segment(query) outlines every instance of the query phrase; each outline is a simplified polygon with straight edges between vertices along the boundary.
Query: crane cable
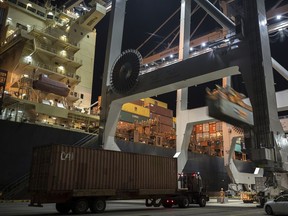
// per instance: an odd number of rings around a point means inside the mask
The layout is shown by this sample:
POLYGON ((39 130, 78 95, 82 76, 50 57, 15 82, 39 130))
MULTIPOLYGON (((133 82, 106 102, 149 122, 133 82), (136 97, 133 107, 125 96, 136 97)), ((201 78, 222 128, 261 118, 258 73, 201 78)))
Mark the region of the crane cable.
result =
MULTIPOLYGON (((179 35, 180 33, 180 31, 178 31, 178 32, 174 37, 169 44, 170 45, 166 48, 170 48, 170 47, 179 35)), ((191 13, 190 16, 190 17, 197 12, 200 7, 198 4, 191 13)))
POLYGON ((170 16, 166 21, 165 19, 165 22, 160 25, 147 39, 136 49, 137 51, 151 39, 155 33, 156 33, 170 20, 180 9, 180 7, 171 15, 170 16))
MULTIPOLYGON (((159 46, 163 44, 166 39, 168 38, 176 31, 180 28, 180 25, 179 25, 175 28, 174 29, 168 36, 167 36, 152 50, 143 58, 146 58, 147 57, 156 50, 159 46)), ((200 6, 197 5, 192 12, 191 11, 190 17, 197 12, 200 7, 200 6)), ((178 32, 174 38, 173 39, 174 41, 179 34, 179 30, 178 32)), ((169 48, 171 45, 173 41, 170 43, 169 44, 167 48, 169 48)))
MULTIPOLYGON (((179 29, 180 26, 178 26, 167 36, 152 50, 143 58, 146 58, 152 53, 160 46, 166 41, 166 39, 170 37, 173 33, 179 29)), ((169 19, 164 22, 148 39, 137 48, 138 49, 144 45, 153 35, 153 34, 158 33, 156 32, 164 26, 167 22, 169 20, 181 9, 179 7, 169 18, 169 19)), ((191 33, 190 38, 191 39, 194 35, 195 33, 203 22, 207 16, 208 14, 206 13, 205 15, 199 23, 193 32, 191 33)), ((167 49, 170 48, 173 43, 179 35, 180 32, 178 31, 178 33, 176 34, 168 45, 167 49)), ((200 7, 198 4, 191 13, 190 16, 190 17, 196 13, 199 9, 200 7)), ((213 4, 214 4, 218 1, 216 0, 215 0, 213 4)))

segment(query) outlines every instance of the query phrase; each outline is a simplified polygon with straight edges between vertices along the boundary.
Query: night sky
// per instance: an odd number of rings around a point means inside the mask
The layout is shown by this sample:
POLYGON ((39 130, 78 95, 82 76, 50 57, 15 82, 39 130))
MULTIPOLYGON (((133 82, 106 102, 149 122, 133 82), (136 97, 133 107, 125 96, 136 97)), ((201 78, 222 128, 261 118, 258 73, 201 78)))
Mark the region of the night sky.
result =
MULTIPOLYGON (((131 49, 136 49, 176 10, 180 7, 180 0, 176 1, 158 0, 127 0, 125 23, 123 37, 122 50, 131 49)), ((105 58, 104 59, 106 46, 110 13, 108 13, 100 22, 96 27, 97 33, 97 40, 95 66, 92 101, 93 102, 97 101, 97 97, 101 94, 101 82, 105 58)), ((143 46, 139 51, 143 57, 146 55, 171 32, 179 25, 180 13, 179 11, 165 26, 150 39, 148 43, 143 46)), ((288 47, 288 35, 282 34, 276 34, 271 37, 270 44, 272 57, 281 64, 284 68, 288 69, 288 62, 284 52, 288 47)), ((188 108, 193 108, 201 106, 205 106, 205 89, 207 86, 212 90, 215 86, 215 82, 189 87, 188 108)), ((214 30, 220 27, 210 16, 208 16, 196 33, 194 37, 198 37, 214 30)), ((164 95, 158 95, 156 99, 158 99, 168 103, 170 109, 175 110, 176 102, 176 92, 172 92, 164 95)), ((288 83, 283 77, 276 72, 274 72, 274 77, 277 91, 287 89, 288 83)), ((196 27, 205 14, 204 9, 199 9, 191 20, 191 31, 196 27)), ((245 88, 241 78, 234 78, 233 86, 235 89, 245 93, 245 88)), ((157 52, 162 51, 166 48, 174 36, 174 34, 164 43, 159 48, 157 52)), ((197 3, 192 2, 192 8, 193 10, 197 3)), ((173 44, 177 45, 179 38, 177 38, 173 44)), ((271 1, 268 2, 267 8, 271 7, 271 1)), ((221 85, 221 80, 217 80, 216 83, 221 85)))

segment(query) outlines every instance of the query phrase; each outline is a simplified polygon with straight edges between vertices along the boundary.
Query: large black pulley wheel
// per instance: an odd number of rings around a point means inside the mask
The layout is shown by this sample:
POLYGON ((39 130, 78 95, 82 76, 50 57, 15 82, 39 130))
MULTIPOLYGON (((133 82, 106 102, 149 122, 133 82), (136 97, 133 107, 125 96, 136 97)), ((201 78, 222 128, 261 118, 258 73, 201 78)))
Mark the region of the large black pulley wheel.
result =
POLYGON ((112 89, 115 93, 120 94, 122 95, 130 92, 135 88, 137 84, 142 58, 139 52, 135 50, 126 50, 117 58, 112 68, 110 82, 112 89))
POLYGON ((103 199, 97 199, 93 200, 90 206, 90 209, 92 213, 101 213, 105 211, 106 207, 106 201, 103 199))
POLYGON ((61 214, 68 214, 71 209, 71 207, 70 203, 56 203, 56 207, 55 205, 57 211, 61 214))
POLYGON ((75 214, 85 214, 87 211, 89 207, 88 201, 85 199, 78 199, 73 202, 72 203, 72 212, 75 214))

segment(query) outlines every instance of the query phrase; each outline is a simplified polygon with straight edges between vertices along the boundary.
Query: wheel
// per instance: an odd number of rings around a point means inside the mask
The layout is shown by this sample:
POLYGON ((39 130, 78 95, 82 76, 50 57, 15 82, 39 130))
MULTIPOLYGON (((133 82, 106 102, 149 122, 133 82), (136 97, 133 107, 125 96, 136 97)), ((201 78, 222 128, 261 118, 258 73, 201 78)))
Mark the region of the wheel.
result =
POLYGON ((153 199, 153 206, 156 207, 160 207, 162 203, 161 204, 161 199, 160 198, 158 199, 153 199))
POLYGON ((267 205, 265 208, 265 212, 269 215, 273 215, 273 211, 271 207, 272 206, 267 205))
POLYGON ((205 197, 200 197, 199 200, 199 206, 201 207, 205 207, 206 205, 206 201, 205 197))
POLYGON ((150 207, 153 206, 153 199, 146 199, 145 202, 146 207, 150 207))
POLYGON ((90 209, 92 213, 101 213, 105 211, 106 207, 106 203, 105 199, 97 199, 93 200, 90 206, 90 209))
POLYGON ((185 208, 189 207, 189 199, 186 197, 185 197, 178 202, 178 206, 181 208, 185 208))
POLYGON ((72 212, 75 214, 83 214, 87 212, 85 211, 87 211, 89 207, 88 202, 86 199, 79 199, 75 200, 72 204, 72 212))
POLYGON ((56 204, 55 206, 57 211, 61 214, 68 214, 71 209, 71 207, 70 203, 56 203, 56 204))

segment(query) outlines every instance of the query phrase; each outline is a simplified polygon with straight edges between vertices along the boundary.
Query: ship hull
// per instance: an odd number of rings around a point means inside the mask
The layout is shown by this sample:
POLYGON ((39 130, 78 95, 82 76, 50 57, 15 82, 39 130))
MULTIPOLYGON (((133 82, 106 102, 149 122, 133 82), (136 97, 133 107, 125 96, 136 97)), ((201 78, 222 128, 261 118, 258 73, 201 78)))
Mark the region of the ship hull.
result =
POLYGON ((30 169, 32 154, 33 147, 43 145, 54 143, 70 145, 74 144, 80 140, 84 139, 89 134, 82 132, 56 128, 51 126, 45 126, 34 124, 14 122, 5 120, 0 120, 1 137, 0 148, 0 189, 6 185, 14 181, 28 173, 30 169))
MULTIPOLYGON (((54 143, 59 144, 72 145, 88 136, 87 133, 55 128, 47 126, 25 123, 23 123, 0 120, 1 135, 0 154, 0 189, 14 182, 29 173, 31 163, 33 147, 54 143)), ((220 191, 221 187, 227 189, 228 184, 231 182, 224 167, 224 162, 223 158, 217 157, 212 157, 207 155, 190 152, 188 153, 189 159, 184 169, 184 172, 200 172, 207 190, 211 192, 220 191)), ((116 141, 121 151, 164 156, 172 158, 175 153, 175 149, 166 148, 150 145, 138 143, 126 142, 120 140, 116 141)), ((253 172, 253 164, 251 163, 239 161, 235 161, 238 169, 242 172, 253 172)), ((20 199, 28 198, 27 186, 19 193, 12 197, 15 199, 20 199), (22 193, 24 189, 26 193, 22 193)), ((89 145, 91 147, 99 147, 95 144, 89 145)), ((96 139, 98 137, 94 135, 96 139)))

